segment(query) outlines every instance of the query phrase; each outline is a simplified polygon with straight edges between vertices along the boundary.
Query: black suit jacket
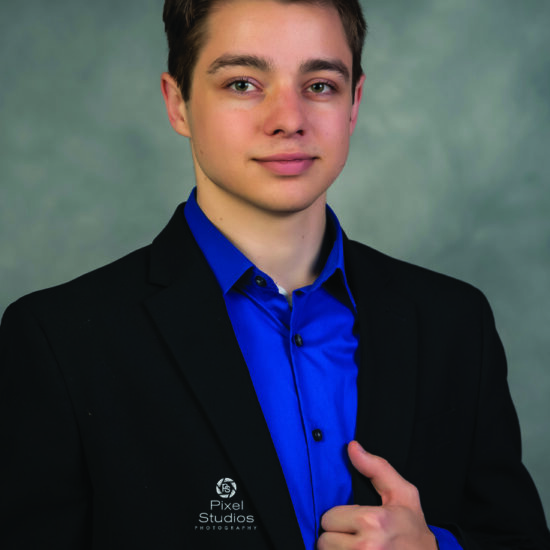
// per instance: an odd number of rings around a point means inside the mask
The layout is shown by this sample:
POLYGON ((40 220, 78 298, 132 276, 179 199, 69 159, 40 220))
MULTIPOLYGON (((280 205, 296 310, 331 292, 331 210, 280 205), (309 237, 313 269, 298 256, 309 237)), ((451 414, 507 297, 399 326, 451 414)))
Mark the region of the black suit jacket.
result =
MULTIPOLYGON (((69 283, 25 297, 7 309, 0 331, 1 512, 0 545, 1 549, 149 549, 303 549, 303 543, 280 465, 214 276, 191 235, 181 207, 153 244, 69 283), (218 494, 218 482, 229 477, 237 485, 235 495, 218 494)), ((418 487, 427 523, 452 529, 466 549, 550 548, 550 538, 536 490, 521 463, 519 428, 507 386, 505 358, 484 296, 469 285, 387 257, 363 245, 346 240, 344 253, 351 290, 357 302, 360 337, 357 438, 367 450, 386 458, 402 475, 418 487)), ((379 498, 368 480, 355 474, 352 483, 357 504, 378 504, 379 498)))

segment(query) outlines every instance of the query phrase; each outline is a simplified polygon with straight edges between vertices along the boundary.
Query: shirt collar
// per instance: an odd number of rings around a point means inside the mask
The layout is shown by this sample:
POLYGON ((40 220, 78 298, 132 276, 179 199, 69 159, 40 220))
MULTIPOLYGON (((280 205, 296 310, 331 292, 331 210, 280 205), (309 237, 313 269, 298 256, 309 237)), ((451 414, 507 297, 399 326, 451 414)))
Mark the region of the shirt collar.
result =
MULTIPOLYGON (((252 262, 229 241, 215 226, 202 211, 196 200, 196 187, 191 192, 184 208, 184 214, 192 234, 215 275, 224 295, 230 290, 245 273, 251 268, 257 270, 252 262)), ((333 241, 328 255, 320 275, 313 284, 307 287, 307 291, 314 291, 322 285, 331 286, 335 278, 342 282, 339 286, 343 286, 353 308, 356 309, 355 302, 349 288, 345 273, 343 247, 343 233, 337 217, 327 204, 327 224, 333 241)), ((264 274, 266 278, 270 280, 268 275, 264 274)), ((341 293, 337 292, 336 297, 341 293)))

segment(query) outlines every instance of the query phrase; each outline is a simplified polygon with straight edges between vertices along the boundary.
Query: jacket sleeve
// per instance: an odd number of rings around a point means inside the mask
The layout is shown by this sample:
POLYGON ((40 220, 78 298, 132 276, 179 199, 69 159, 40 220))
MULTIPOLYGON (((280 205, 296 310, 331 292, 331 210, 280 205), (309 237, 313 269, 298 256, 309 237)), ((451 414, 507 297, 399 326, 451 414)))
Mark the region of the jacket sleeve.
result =
POLYGON ((464 490, 460 537, 465 550, 502 550, 506 549, 529 550, 550 550, 550 536, 539 497, 532 480, 521 461, 521 439, 519 425, 508 387, 506 361, 503 348, 495 328, 493 316, 487 301, 483 296, 483 334, 482 361, 472 455, 464 490))
POLYGON ((43 329, 27 308, 23 299, 8 308, 0 326, 0 449, 0 547, 6 550, 48 548, 59 550, 82 550, 91 548, 91 524, 90 487, 77 426, 65 384, 43 329))

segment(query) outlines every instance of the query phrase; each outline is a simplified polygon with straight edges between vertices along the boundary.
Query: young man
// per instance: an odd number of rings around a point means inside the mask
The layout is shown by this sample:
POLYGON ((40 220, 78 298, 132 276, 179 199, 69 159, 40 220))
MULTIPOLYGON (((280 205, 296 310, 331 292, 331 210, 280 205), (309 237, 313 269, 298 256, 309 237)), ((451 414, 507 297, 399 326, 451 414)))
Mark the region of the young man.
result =
POLYGON ((23 298, 7 310, 0 335, 2 442, 2 548, 108 549, 335 548, 435 549, 550 548, 550 538, 535 488, 521 463, 518 425, 506 384, 504 357, 485 297, 467 285, 387 257, 345 238, 333 213, 326 207, 326 192, 343 167, 357 117, 364 80, 359 63, 365 28, 358 3, 352 0, 300 1, 264 0, 166 0, 164 16, 170 48, 169 73, 162 74, 162 89, 172 127, 190 140, 195 167, 196 189, 152 245, 68 284, 23 298))

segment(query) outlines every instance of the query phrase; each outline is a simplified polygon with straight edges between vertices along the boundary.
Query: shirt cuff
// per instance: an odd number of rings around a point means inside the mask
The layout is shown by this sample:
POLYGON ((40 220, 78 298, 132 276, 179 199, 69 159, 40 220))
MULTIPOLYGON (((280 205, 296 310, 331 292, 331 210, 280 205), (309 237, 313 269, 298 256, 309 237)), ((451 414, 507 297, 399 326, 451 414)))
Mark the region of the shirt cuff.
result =
POLYGON ((458 542, 454 535, 449 531, 445 529, 428 525, 435 537, 438 545, 439 550, 463 550, 462 546, 458 542))

